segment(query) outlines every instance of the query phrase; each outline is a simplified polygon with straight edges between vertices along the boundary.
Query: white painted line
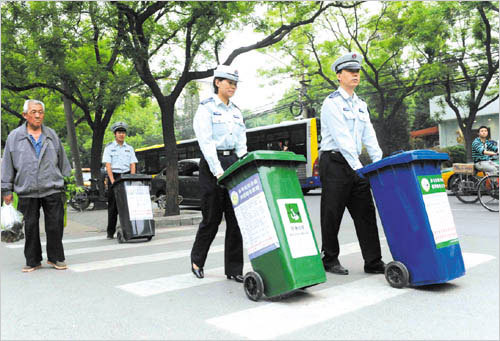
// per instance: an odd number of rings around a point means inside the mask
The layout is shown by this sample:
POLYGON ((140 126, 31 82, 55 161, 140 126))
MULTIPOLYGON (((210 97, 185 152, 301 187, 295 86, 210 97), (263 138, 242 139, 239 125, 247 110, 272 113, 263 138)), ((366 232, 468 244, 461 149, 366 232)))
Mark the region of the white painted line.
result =
MULTIPOLYGON (((385 300, 407 293, 408 290, 391 288, 383 276, 370 276, 370 277, 346 284, 314 292, 310 295, 306 295, 299 300, 293 300, 264 304, 257 307, 209 319, 206 322, 219 328, 249 339, 271 339, 355 311, 370 306, 377 304, 385 300)), ((475 266, 496 258, 488 255, 464 253, 464 258, 469 267, 475 266)))
MULTIPOLYGON (((192 273, 187 273, 165 277, 156 278, 156 279, 140 281, 118 286, 116 287, 131 293, 143 297, 151 296, 159 294, 206 284, 221 281, 225 279, 223 275, 223 267, 205 270, 205 278, 202 280, 195 278, 192 273)), ((342 244, 340 247, 341 251, 339 255, 343 256, 355 253, 360 252, 359 244, 356 242, 354 243, 342 244)), ((244 269, 244 275, 247 271, 251 271, 250 263, 244 263, 249 269, 244 269)))
MULTIPOLYGON (((120 250, 134 248, 155 246, 162 245, 178 243, 183 242, 194 241, 196 235, 190 235, 188 236, 174 237, 166 238, 155 240, 148 242, 139 242, 118 244, 106 245, 66 250, 65 251, 65 256, 84 254, 90 253, 110 251, 120 250)), ((215 238, 221 238, 226 235, 223 233, 219 233, 215 238)), ((46 258, 46 254, 44 252, 43 257, 46 258)))
MULTIPOLYGON (((168 292, 179 290, 226 280, 226 277, 224 273, 224 267, 220 267, 216 268, 210 269, 204 271, 205 277, 201 279, 196 278, 192 273, 188 273, 142 281, 116 286, 116 288, 126 291, 137 296, 146 297, 168 292)), ((250 263, 245 263, 243 273, 250 271, 250 263)))
MULTIPOLYGON (((187 250, 181 250, 168 252, 158 253, 147 255, 127 257, 84 263, 72 264, 68 265, 68 270, 76 272, 82 272, 100 270, 131 265, 157 262, 186 257, 190 257, 191 249, 187 250)), ((210 250, 211 253, 222 252, 224 248, 224 245, 219 245, 217 246, 213 246, 210 250)))
POLYGON ((466 270, 481 264, 492 260, 496 258, 495 257, 487 254, 471 253, 462 253, 466 270))
MULTIPOLYGON (((160 234, 171 232, 182 231, 187 231, 197 229, 199 225, 185 225, 187 226, 173 227, 169 228, 169 227, 160 228, 155 230, 155 235, 160 234)), ((106 240, 106 235, 101 235, 97 236, 79 238, 67 239, 63 239, 63 245, 71 243, 75 243, 91 241, 102 240, 106 240)), ((11 244, 5 246, 8 248, 24 248, 24 239, 18 243, 11 244)), ((41 244, 42 246, 46 245, 46 241, 42 241, 41 244)), ((116 242, 116 239, 113 241, 116 242)))

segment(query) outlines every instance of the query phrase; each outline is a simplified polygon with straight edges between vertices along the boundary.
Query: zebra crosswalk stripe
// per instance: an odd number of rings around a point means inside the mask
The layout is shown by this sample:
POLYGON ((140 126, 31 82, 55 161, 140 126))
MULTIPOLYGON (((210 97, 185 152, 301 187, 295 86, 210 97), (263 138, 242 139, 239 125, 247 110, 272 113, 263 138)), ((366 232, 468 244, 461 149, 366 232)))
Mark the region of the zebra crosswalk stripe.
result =
MULTIPOLYGON (((285 304, 278 302, 268 304, 264 303, 256 307, 235 312, 206 320, 207 323, 245 338, 254 339, 272 339, 298 330, 381 302, 388 299, 407 293, 406 289, 395 289, 390 287, 383 276, 371 276, 350 283, 316 291, 312 294, 303 296, 300 300, 289 300, 285 304)), ((463 253, 466 268, 471 268, 496 258, 492 256, 483 254, 463 253)))

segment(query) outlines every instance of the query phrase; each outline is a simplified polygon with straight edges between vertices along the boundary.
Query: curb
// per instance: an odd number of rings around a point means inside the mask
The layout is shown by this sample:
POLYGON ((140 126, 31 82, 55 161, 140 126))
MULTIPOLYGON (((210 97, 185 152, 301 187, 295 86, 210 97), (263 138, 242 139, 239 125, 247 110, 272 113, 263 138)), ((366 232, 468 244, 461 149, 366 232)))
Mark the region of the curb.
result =
POLYGON ((181 215, 167 216, 163 216, 163 210, 154 210, 154 214, 155 228, 167 227, 180 226, 193 225, 197 225, 201 222, 202 218, 201 212, 197 211, 181 210, 181 215))

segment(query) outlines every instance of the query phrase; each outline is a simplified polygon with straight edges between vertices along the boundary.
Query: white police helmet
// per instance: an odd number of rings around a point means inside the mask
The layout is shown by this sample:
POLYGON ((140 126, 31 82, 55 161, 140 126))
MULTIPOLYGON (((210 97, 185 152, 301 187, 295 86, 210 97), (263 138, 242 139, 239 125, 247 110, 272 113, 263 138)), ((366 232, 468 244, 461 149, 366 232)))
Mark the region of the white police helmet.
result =
POLYGON ((219 65, 214 72, 214 77, 218 78, 222 78, 232 80, 237 82, 239 81, 239 77, 238 72, 234 67, 225 65, 219 65))
POLYGON ((115 123, 111 126, 111 130, 113 131, 114 134, 117 130, 122 130, 127 131, 128 127, 126 123, 120 121, 115 123))
POLYGON ((350 52, 340 57, 334 62, 332 66, 332 70, 336 73, 340 72, 343 69, 353 69, 357 70, 361 69, 362 57, 360 54, 354 52, 350 52))

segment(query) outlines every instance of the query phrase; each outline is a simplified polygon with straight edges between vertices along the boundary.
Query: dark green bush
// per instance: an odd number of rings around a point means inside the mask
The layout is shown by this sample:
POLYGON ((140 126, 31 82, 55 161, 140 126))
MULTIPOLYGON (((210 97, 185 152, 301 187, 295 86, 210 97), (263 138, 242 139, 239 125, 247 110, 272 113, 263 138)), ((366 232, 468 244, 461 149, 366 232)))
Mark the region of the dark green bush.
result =
POLYGON ((466 154, 465 147, 462 145, 454 145, 456 146, 452 146, 443 148, 433 148, 438 152, 448 153, 450 160, 443 163, 442 167, 451 167, 453 163, 466 163, 466 154))

